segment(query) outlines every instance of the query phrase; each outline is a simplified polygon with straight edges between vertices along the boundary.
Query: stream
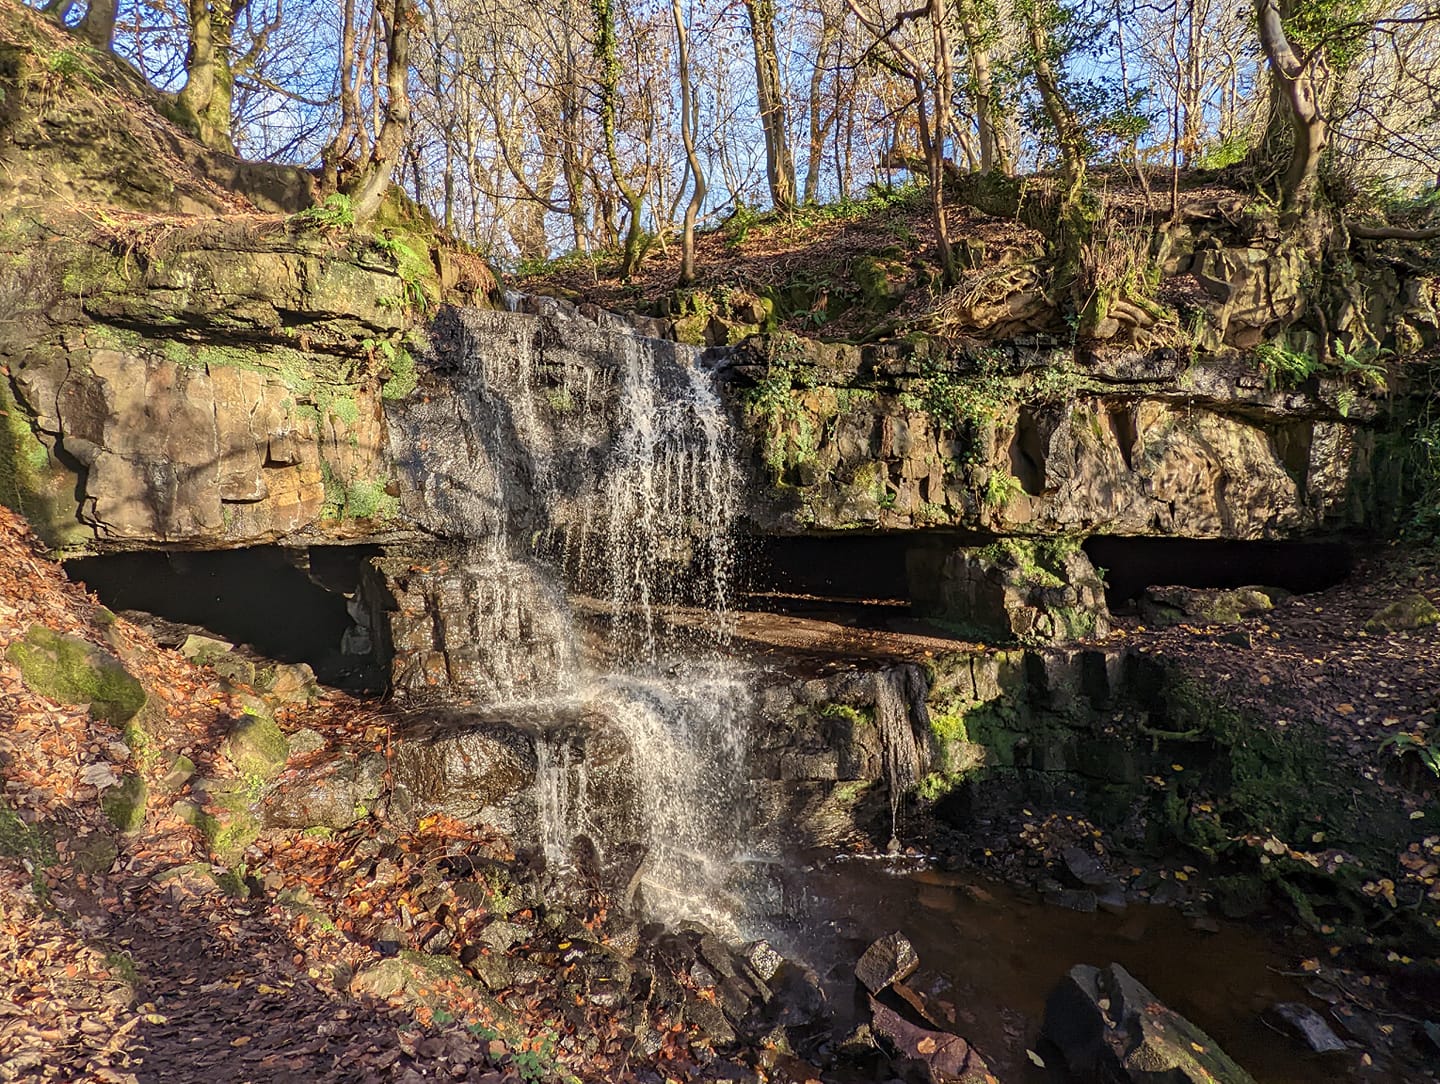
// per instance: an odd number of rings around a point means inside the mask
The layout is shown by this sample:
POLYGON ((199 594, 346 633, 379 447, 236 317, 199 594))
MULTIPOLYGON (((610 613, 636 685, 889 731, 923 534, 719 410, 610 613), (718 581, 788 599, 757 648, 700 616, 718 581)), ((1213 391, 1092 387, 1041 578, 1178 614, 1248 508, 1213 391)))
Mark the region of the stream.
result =
POLYGON ((838 1015, 857 1024, 870 1016, 853 975, 854 962, 871 940, 901 930, 917 949, 922 968, 907 984, 927 997, 959 1034, 974 1042, 1003 1081, 1060 1084, 1074 1078, 1034 1065, 1026 1050, 1045 1051, 1038 1038, 1047 997, 1072 965, 1120 963, 1169 1006, 1203 1028, 1261 1084, 1307 1084, 1343 1078, 1342 1065, 1308 1053, 1264 1024, 1260 1013, 1277 1001, 1305 1001, 1306 995, 1298 979, 1284 973, 1294 964, 1259 932, 1236 923, 1221 922, 1216 933, 1200 931, 1175 907, 1135 904, 1120 913, 1081 913, 1041 903, 1003 884, 933 869, 923 859, 844 855, 828 852, 794 856, 799 863, 787 879, 793 922, 775 933, 776 941, 811 963, 825 980, 838 1015))

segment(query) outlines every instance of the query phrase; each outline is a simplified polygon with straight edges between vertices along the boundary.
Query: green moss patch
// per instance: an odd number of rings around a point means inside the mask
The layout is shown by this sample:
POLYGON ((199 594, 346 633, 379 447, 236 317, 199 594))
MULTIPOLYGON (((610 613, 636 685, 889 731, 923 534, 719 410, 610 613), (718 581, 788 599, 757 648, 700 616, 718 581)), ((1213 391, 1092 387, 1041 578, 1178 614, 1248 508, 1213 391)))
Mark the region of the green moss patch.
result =
POLYGON ((256 713, 247 715, 232 728, 224 743, 224 752, 240 774, 246 777, 270 778, 281 769, 289 755, 288 741, 271 716, 256 713))
POLYGON ((1370 632, 1405 631, 1440 624, 1440 611, 1423 595, 1417 592, 1382 608, 1366 624, 1365 629, 1370 632))
POLYGON ((120 785, 106 790, 102 795, 100 801, 103 812, 115 827, 124 832, 135 832, 143 826, 148 797, 148 786, 144 778, 136 773, 125 776, 120 785))
POLYGON ((93 717, 121 726, 135 716, 147 701, 144 689, 117 659, 87 641, 57 633, 41 625, 33 625, 23 639, 11 644, 6 653, 7 659, 18 667, 27 686, 39 693, 65 704, 88 705, 93 717))

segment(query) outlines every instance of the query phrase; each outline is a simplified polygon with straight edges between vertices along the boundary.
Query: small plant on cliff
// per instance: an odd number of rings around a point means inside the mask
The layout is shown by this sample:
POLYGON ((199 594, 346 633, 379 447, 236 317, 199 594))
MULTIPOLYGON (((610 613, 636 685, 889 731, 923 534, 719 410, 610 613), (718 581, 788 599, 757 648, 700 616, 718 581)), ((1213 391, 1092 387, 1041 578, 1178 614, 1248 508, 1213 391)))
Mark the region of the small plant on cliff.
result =
POLYGON ((343 193, 332 193, 320 204, 298 212, 288 218, 291 224, 302 227, 330 230, 348 229, 354 226, 355 216, 351 198, 343 193))
POLYGON ((799 340, 795 336, 782 333, 772 337, 767 344, 766 370, 747 394, 748 409, 763 423, 763 456, 767 466, 776 471, 807 460, 815 454, 817 439, 815 421, 805 406, 797 389, 813 386, 813 380, 801 366, 805 356, 799 340))
POLYGON ((1293 350, 1283 343, 1261 344, 1254 349, 1254 356, 1267 381, 1267 385, 1273 390, 1296 387, 1320 371, 1322 363, 1314 355, 1293 350))
POLYGON ((100 87, 103 81, 94 63, 98 55, 95 51, 84 45, 73 45, 60 49, 49 55, 45 62, 46 71, 60 81, 82 80, 94 87, 100 87))
POLYGON ((962 460, 975 463, 982 455, 982 434, 1000 417, 1009 388, 1006 381, 998 373, 996 360, 988 354, 981 354, 976 374, 965 375, 928 363, 916 398, 919 406, 941 426, 963 442, 962 460))
POLYGON ((1343 418, 1348 416, 1359 391, 1384 392, 1388 391, 1388 373, 1381 361, 1391 352, 1384 348, 1377 350, 1361 349, 1353 352, 1337 339, 1333 345, 1332 354, 1334 367, 1349 386, 1342 389, 1337 396, 1337 406, 1343 418))
POLYGON ((1019 480, 1006 470, 992 470, 986 482, 981 502, 987 507, 996 510, 1003 509, 1023 488, 1019 480))
POLYGON ((430 283, 434 276, 434 269, 427 249, 418 249, 400 238, 376 237, 372 242, 375 248, 389 256, 395 263, 396 272, 402 283, 402 290, 406 304, 424 313, 439 299, 433 295, 430 283))

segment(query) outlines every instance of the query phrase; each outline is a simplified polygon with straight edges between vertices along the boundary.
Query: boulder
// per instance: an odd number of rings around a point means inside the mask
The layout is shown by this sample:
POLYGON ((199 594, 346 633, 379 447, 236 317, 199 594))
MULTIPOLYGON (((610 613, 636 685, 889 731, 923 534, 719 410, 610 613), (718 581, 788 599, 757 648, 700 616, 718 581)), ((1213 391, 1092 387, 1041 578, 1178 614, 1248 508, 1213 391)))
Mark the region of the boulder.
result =
POLYGON ((1253 1078, 1229 1058, 1205 1032, 1163 1004, 1119 964, 1103 969, 1081 964, 1072 969, 1047 999, 1042 1034, 1060 1050, 1070 1071, 1081 1079, 1148 1084, 1254 1084, 1253 1078))
POLYGON ((1346 1045, 1315 1010, 1303 1004, 1294 1002, 1282 1002, 1271 1007, 1270 1014, 1282 1024, 1286 1030, 1300 1039, 1315 1053, 1325 1053, 1343 1051, 1347 1049, 1346 1045))
POLYGON ((258 709, 250 709, 231 729, 222 746, 222 750, 242 776, 268 779, 282 768, 289 754, 287 740, 272 717, 258 709))
POLYGON ((286 778, 265 794, 260 811, 261 822, 268 827, 298 828, 323 827, 339 830, 348 827, 360 818, 380 793, 384 771, 384 758, 377 753, 362 757, 324 764, 316 771, 300 773, 295 779, 286 778))
POLYGON ((955 1082, 959 1084, 998 1084, 998 1080, 990 1072, 984 1060, 966 1040, 950 1033, 930 1030, 913 1024, 871 997, 869 1001, 872 1014, 871 1031, 890 1048, 895 1056, 923 1066, 926 1079, 938 1082, 955 1082))
POLYGON ((464 715, 415 719, 394 741, 392 770, 395 786, 408 792, 417 815, 442 812, 461 819, 470 819, 488 806, 494 806, 530 788, 536 779, 537 761, 532 737, 516 727, 499 721, 467 721, 464 715))
POLYGON ((1226 590, 1177 587, 1150 587, 1139 600, 1137 606, 1141 617, 1152 627, 1164 627, 1183 623, 1206 624, 1237 624, 1246 618, 1273 609, 1276 598, 1284 593, 1272 588, 1245 587, 1226 590))
POLYGON ((77 637, 60 634, 42 625, 31 625, 23 639, 13 642, 6 651, 6 658, 19 669, 25 684, 34 691, 64 704, 88 706, 93 717, 120 726, 132 719, 146 703, 146 694, 142 686, 115 657, 98 647, 77 637))
POLYGON ((1083 551, 1052 543, 1011 538, 981 549, 915 546, 907 553, 907 574, 911 592, 920 610, 929 616, 948 621, 979 634, 1036 644, 1050 644, 1109 634, 1110 620, 1102 581, 1083 551))
POLYGON ((1410 631, 1440 623, 1440 610, 1424 595, 1416 592, 1386 606, 1375 613, 1367 622, 1365 628, 1370 632, 1410 631))
POLYGON ((856 977, 871 994, 876 994, 893 983, 902 981, 914 973, 920 966, 918 955, 913 946, 903 934, 897 931, 876 940, 864 952, 855 967, 856 977))

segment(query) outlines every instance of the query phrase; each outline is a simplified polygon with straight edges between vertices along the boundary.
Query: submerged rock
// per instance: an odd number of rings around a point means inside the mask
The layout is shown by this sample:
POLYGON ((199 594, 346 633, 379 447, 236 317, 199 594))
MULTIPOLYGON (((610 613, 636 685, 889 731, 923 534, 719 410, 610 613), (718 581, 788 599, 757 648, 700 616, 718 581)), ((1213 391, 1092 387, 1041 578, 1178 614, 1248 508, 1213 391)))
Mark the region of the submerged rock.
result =
POLYGON ((1164 1005, 1121 966, 1114 963, 1104 970, 1083 964, 1074 967, 1051 994, 1046 1005, 1042 1034, 1060 1050, 1070 1071, 1085 1080, 1125 1081, 1141 1084, 1252 1084, 1253 1078, 1229 1058, 1205 1032, 1164 1005))
POLYGON ((871 994, 878 993, 893 983, 905 980, 919 968, 920 962, 914 947, 904 935, 897 931, 878 939, 869 946, 856 964, 855 975, 871 994))
POLYGON ((924 1065, 929 1080, 953 1082, 960 1084, 999 1084, 978 1052, 964 1039, 951 1033, 928 1030, 913 1024, 871 997, 869 1003, 871 1008, 873 1033, 885 1042, 897 1056, 924 1065))
POLYGON ((1284 1024, 1287 1029, 1303 1041, 1317 1054, 1347 1050, 1346 1045, 1317 1012, 1304 1004, 1293 1002, 1276 1003, 1269 1012, 1284 1024))

